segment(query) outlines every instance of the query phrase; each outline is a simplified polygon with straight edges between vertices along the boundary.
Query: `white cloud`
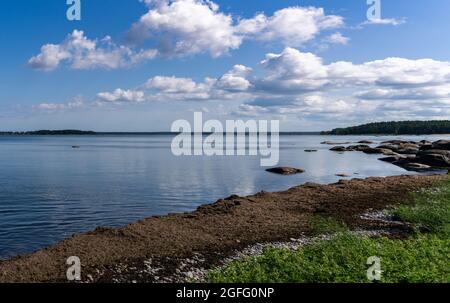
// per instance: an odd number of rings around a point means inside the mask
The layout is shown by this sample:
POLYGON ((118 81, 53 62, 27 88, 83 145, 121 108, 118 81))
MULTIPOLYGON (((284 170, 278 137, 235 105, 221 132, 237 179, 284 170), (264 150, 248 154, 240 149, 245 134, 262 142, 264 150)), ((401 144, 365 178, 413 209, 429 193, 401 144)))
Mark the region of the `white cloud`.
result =
POLYGON ((149 11, 141 17, 139 21, 133 25, 129 35, 135 41, 142 41, 146 39, 150 36, 158 33, 163 35, 160 39, 160 50, 168 55, 184 55, 202 53, 208 53, 214 57, 220 56, 232 49, 236 49, 242 44, 242 37, 235 34, 232 16, 219 12, 218 6, 214 3, 210 1, 196 0, 175 0, 173 1, 145 1, 149 7, 149 11))
POLYGON ((393 18, 371 18, 361 24, 362 25, 390 25, 397 26, 406 23, 406 20, 403 18, 399 19, 393 18))
POLYGON ((307 7, 290 7, 275 12, 273 16, 269 17, 263 14, 259 14, 253 18, 241 20, 237 27, 238 32, 262 41, 282 41, 285 45, 294 46, 299 46, 313 39, 324 30, 334 29, 343 26, 344 22, 342 17, 334 15, 326 15, 323 8, 307 7))
POLYGON ((252 85, 248 79, 248 78, 252 72, 252 69, 242 65, 235 65, 232 70, 226 73, 221 77, 217 80, 216 87, 227 91, 235 91, 237 92, 242 91, 246 91, 250 89, 252 85))
POLYGON ((220 77, 214 78, 206 78, 198 83, 191 78, 159 76, 151 77, 139 90, 145 91, 146 101, 218 101, 238 103, 242 106, 228 113, 246 116, 265 116, 276 115, 281 117, 292 116, 314 119, 369 119, 373 117, 404 117, 437 117, 449 113, 450 103, 450 62, 422 59, 389 58, 357 64, 351 62, 339 61, 326 64, 320 57, 312 53, 305 53, 293 48, 285 48, 280 54, 268 54, 261 62, 262 71, 257 77, 249 66, 237 65, 220 77))
POLYGON ((113 69, 124 67, 146 60, 154 58, 157 54, 157 50, 140 51, 136 52, 125 46, 117 46, 112 42, 110 37, 106 37, 100 41, 87 39, 83 31, 75 30, 67 36, 65 40, 59 44, 48 44, 43 46, 40 53, 30 59, 28 63, 30 67, 41 70, 50 71, 55 69, 64 61, 68 62, 73 69, 92 69, 96 68, 113 69))
MULTIPOLYGON (((219 57, 239 48, 245 40, 253 40, 280 43, 290 46, 300 46, 314 39, 324 31, 338 28, 344 25, 343 17, 335 15, 326 15, 323 8, 307 7, 288 7, 275 12, 271 17, 261 13, 252 18, 243 19, 221 12, 217 4, 209 0, 143 0, 149 10, 131 28, 128 34, 128 39, 133 46, 116 45, 109 36, 100 40, 87 38, 83 31, 75 30, 70 34, 59 44, 47 44, 41 47, 41 52, 29 60, 28 65, 35 69, 50 71, 56 69, 65 61, 72 69, 93 69, 97 68, 110 69, 124 68, 159 56, 172 57, 200 54, 208 54, 214 57, 219 57), (155 46, 148 49, 136 49, 138 43, 148 41, 155 46)), ((345 43, 348 39, 337 33, 329 37, 336 43, 345 43)))
POLYGON ((337 32, 325 38, 324 41, 327 43, 333 44, 337 44, 346 45, 350 40, 350 38, 343 36, 341 33, 337 32))
POLYGON ((219 11, 219 6, 210 0, 151 0, 145 2, 149 7, 149 11, 135 23, 129 33, 129 38, 134 42, 142 42, 149 39, 156 40, 160 52, 169 56, 182 56, 203 53, 207 53, 214 57, 218 57, 240 47, 244 40, 249 39, 267 42, 280 42, 286 45, 299 46, 313 39, 323 31, 337 28, 343 26, 344 22, 342 17, 334 15, 326 15, 323 8, 307 7, 290 7, 276 11, 271 17, 261 13, 252 18, 246 19, 239 19, 219 11))
POLYGON ((116 89, 113 93, 107 92, 102 92, 96 95, 102 101, 115 103, 116 102, 141 102, 145 101, 145 96, 144 92, 140 91, 130 90, 116 89))

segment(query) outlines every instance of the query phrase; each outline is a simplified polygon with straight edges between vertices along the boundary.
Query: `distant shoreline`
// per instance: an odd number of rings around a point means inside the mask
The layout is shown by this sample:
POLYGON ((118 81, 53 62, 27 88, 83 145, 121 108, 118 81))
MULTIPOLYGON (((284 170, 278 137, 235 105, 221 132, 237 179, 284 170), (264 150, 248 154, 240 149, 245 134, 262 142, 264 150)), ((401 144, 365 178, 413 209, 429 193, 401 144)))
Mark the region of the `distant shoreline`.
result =
MULTIPOLYGON (((35 131, 13 132, 0 132, 0 136, 90 136, 127 135, 177 135, 181 133, 173 132, 96 132, 92 131, 64 130, 52 130, 50 131, 35 131)), ((280 132, 279 134, 284 136, 289 135, 321 135, 321 132, 280 132)), ((204 132, 203 135, 209 135, 213 133, 204 132)), ((192 133, 193 136, 196 133, 192 133)))
MULTIPOLYGON (((70 132, 56 131, 50 131, 46 132, 40 131, 27 131, 21 132, 8 131, 4 132, 0 132, 0 136, 56 136, 54 137, 61 136, 153 136, 162 135, 160 136, 169 135, 178 135, 181 133, 167 132, 105 132, 83 131, 70 132)), ((383 136, 431 136, 436 135, 445 136, 449 136, 450 132, 448 133, 439 133, 417 134, 392 134, 388 133, 370 134, 347 134, 344 136, 376 136, 374 137, 383 136)), ((279 135, 282 136, 343 136, 345 135, 326 133, 328 132, 280 132, 279 135)), ((203 135, 208 135, 213 134, 204 132, 203 135)), ((193 136, 196 133, 192 133, 193 136)))

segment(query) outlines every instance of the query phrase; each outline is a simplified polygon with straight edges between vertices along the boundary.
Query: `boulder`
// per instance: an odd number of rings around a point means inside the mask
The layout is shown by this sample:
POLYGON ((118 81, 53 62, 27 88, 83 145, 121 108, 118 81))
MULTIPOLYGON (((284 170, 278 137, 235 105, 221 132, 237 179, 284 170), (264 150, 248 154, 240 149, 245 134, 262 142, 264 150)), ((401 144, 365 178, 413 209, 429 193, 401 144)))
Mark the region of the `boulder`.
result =
POLYGON ((406 142, 408 143, 402 143, 396 144, 390 143, 386 143, 379 146, 376 148, 385 149, 389 149, 393 151, 394 152, 401 154, 415 154, 419 152, 419 145, 406 142))
POLYGON ((415 162, 431 166, 433 167, 442 168, 450 167, 450 159, 444 155, 440 154, 424 154, 422 155, 418 155, 416 158, 415 162))
POLYGON ((446 150, 450 150, 450 140, 438 140, 440 141, 433 142, 432 145, 433 149, 446 150))
POLYGON ((339 142, 327 141, 323 141, 325 142, 321 142, 321 144, 326 145, 340 145, 349 144, 352 142, 339 142))
POLYGON ((387 149, 375 148, 367 148, 369 149, 365 149, 363 152, 367 154, 379 154, 390 155, 394 154, 392 150, 387 149))
POLYGON ((437 150, 431 149, 429 150, 421 150, 418 152, 418 156, 420 156, 432 154, 438 154, 443 155, 449 158, 450 158, 450 151, 444 150, 437 150))
POLYGON ((265 171, 272 173, 283 175, 291 175, 295 174, 304 173, 305 171, 301 169, 299 169, 288 167, 279 167, 275 168, 268 169, 265 171))
POLYGON ((397 162, 401 160, 405 159, 405 158, 399 155, 393 155, 395 156, 391 156, 380 158, 379 160, 384 162, 393 163, 397 162))
POLYGON ((388 140, 390 141, 385 141, 380 144, 389 144, 398 145, 411 143, 415 144, 415 142, 413 141, 397 140, 388 140))
POLYGON ((347 151, 347 148, 343 146, 336 146, 330 149, 332 151, 339 152, 343 152, 347 151))
POLYGON ((418 143, 420 146, 425 145, 431 145, 432 143, 432 142, 427 140, 423 140, 418 143))
POLYGON ((396 152, 400 154, 405 154, 414 155, 418 153, 419 152, 419 148, 407 147, 403 148, 401 148, 395 151, 396 152))
POLYGON ((309 149, 303 151, 310 153, 317 152, 317 150, 309 149))
POLYGON ((402 165, 402 167, 408 170, 417 171, 424 171, 429 170, 432 168, 429 166, 424 164, 418 163, 414 163, 414 162, 412 163, 407 163, 402 165))
POLYGON ((346 178, 351 177, 350 175, 343 173, 339 174, 335 174, 337 175, 335 176, 342 177, 346 178))
POLYGON ((356 143, 360 144, 374 144, 374 142, 367 140, 363 140, 356 143))
POLYGON ((363 151, 367 149, 368 149, 372 148, 368 145, 364 145, 362 144, 360 145, 352 145, 347 147, 346 150, 349 151, 363 151))

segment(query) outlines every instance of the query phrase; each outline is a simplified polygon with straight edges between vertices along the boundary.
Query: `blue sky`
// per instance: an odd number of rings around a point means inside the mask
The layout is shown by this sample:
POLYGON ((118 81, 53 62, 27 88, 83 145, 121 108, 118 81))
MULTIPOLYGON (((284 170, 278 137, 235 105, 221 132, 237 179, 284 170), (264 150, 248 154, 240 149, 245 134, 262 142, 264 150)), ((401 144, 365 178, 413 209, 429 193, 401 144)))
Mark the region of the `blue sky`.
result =
POLYGON ((208 119, 280 119, 282 130, 298 131, 319 130, 377 120, 431 119, 445 119, 450 112, 450 80, 449 61, 450 37, 446 31, 450 26, 450 2, 446 0, 423 1, 401 0, 381 0, 381 19, 376 22, 367 22, 367 0, 302 1, 253 1, 152 0, 145 3, 138 0, 81 0, 82 21, 67 21, 65 0, 27 0, 23 1, 3 1, 0 13, 0 30, 2 38, 0 80, 0 130, 14 130, 75 128, 102 131, 168 131, 172 122, 177 119, 192 119, 194 111, 203 111, 208 119))

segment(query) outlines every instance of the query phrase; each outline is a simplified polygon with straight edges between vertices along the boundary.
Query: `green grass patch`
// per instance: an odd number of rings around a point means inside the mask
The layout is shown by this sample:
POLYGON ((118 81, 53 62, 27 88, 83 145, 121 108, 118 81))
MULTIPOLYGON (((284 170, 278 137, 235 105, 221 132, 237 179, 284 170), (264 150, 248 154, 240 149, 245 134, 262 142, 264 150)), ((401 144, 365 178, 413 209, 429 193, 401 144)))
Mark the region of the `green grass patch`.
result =
POLYGON ((415 196, 416 204, 412 206, 400 206, 393 210, 392 214, 398 219, 405 222, 409 222, 417 225, 421 230, 425 230, 443 237, 450 238, 450 182, 446 182, 439 187, 417 195, 415 196))
POLYGON ((347 226, 344 222, 338 220, 330 217, 324 217, 319 215, 315 215, 310 218, 309 222, 309 226, 313 235, 332 234, 345 232, 349 230, 347 226))
POLYGON ((250 257, 233 262, 225 267, 212 270, 208 277, 211 282, 242 283, 367 283, 368 257, 375 256, 381 258, 382 277, 380 282, 387 283, 450 283, 450 182, 446 182, 438 187, 416 195, 416 204, 412 206, 401 206, 394 209, 391 213, 403 221, 416 224, 427 233, 420 232, 405 240, 382 238, 370 238, 356 235, 351 233, 344 224, 333 219, 316 216, 312 217, 310 221, 311 230, 316 234, 337 234, 329 240, 318 241, 297 251, 293 251, 278 249, 266 249, 262 255, 257 257, 250 257))
POLYGON ((450 269, 449 264, 450 248, 449 241, 435 236, 420 236, 416 238, 404 241, 383 238, 371 239, 346 233, 327 241, 321 241, 297 251, 274 249, 267 249, 262 256, 249 258, 231 263, 227 267, 211 271, 209 275, 209 281, 217 283, 367 283, 368 257, 375 256, 381 258, 382 282, 387 283, 400 283, 405 282, 414 283, 427 282, 431 283, 450 282, 450 269))

